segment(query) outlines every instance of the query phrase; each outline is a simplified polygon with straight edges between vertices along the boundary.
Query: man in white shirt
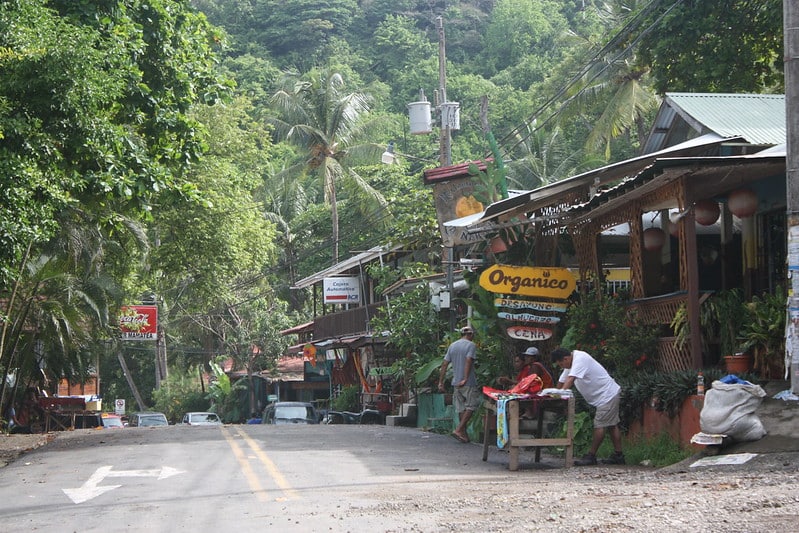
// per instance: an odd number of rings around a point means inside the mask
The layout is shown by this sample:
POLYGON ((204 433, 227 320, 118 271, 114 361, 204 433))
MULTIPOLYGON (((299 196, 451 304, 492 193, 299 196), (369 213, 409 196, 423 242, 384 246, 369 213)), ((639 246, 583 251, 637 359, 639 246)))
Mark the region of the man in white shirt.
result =
POLYGON ((580 459, 576 460, 574 464, 580 466, 597 464, 596 453, 608 431, 615 451, 609 458, 602 460, 603 464, 626 464, 622 451, 619 410, 621 389, 617 382, 609 375, 605 368, 586 352, 558 347, 551 353, 551 361, 563 369, 557 388, 569 389, 574 385, 589 405, 593 406, 596 410, 593 423, 593 437, 590 451, 580 459))

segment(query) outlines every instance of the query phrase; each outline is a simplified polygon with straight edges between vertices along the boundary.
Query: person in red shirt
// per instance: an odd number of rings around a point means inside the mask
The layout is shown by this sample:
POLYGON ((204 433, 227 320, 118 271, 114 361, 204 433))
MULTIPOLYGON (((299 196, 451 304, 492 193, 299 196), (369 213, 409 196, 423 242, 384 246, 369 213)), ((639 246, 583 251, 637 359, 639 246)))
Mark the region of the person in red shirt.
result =
POLYGON ((512 361, 514 369, 517 373, 514 379, 507 376, 500 376, 497 380, 498 385, 506 390, 510 389, 517 384, 523 379, 531 374, 530 366, 527 362, 524 354, 515 354, 512 361))
POLYGON ((538 349, 534 347, 529 347, 523 354, 529 367, 529 372, 537 374, 542 380, 542 388, 546 389, 555 387, 555 383, 551 373, 540 360, 540 353, 538 349))

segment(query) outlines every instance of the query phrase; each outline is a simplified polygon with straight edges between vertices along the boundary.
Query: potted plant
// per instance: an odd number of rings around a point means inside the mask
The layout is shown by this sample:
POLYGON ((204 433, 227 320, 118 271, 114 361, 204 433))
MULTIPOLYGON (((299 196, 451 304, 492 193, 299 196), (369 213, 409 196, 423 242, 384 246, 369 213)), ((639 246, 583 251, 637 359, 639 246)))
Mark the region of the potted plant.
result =
POLYGON ((768 293, 753 297, 752 301, 746 304, 746 318, 740 330, 739 339, 742 349, 751 354, 753 359, 753 369, 763 378, 781 377, 784 373, 785 333, 786 317, 786 293, 780 286, 773 294, 768 293))
MULTIPOLYGON (((747 313, 740 288, 718 291, 704 303, 700 310, 700 326, 703 351, 709 350, 711 345, 717 344, 719 349, 719 355, 724 362, 729 373, 740 373, 749 371, 751 367, 751 355, 743 352, 739 335, 742 327, 747 318, 747 313)), ((683 347, 687 342, 690 335, 690 331, 686 309, 683 304, 677 311, 671 325, 677 339, 678 346, 683 347)))

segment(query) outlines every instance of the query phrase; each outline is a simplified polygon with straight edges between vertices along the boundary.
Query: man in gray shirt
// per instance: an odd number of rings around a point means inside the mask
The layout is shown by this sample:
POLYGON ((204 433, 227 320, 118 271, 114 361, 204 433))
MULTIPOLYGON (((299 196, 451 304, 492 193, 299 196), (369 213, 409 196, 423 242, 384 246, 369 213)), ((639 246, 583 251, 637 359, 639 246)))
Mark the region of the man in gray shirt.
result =
POLYGON ((452 434, 459 442, 468 443, 469 439, 466 428, 473 413, 479 408, 481 395, 477 385, 474 366, 476 359, 476 346, 472 340, 474 332, 470 325, 460 329, 461 338, 450 345, 440 368, 440 377, 438 385, 440 392, 445 392, 444 378, 448 367, 451 363, 453 369, 452 384, 454 388, 453 403, 459 418, 459 424, 452 434))

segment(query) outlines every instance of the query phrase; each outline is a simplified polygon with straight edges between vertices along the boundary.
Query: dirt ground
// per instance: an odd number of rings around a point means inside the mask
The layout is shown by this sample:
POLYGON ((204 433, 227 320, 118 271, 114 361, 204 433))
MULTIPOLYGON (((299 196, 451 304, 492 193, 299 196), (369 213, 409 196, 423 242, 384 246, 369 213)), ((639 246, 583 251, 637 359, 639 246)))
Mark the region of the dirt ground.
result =
POLYGON ((0 467, 3 467, 15 460, 24 453, 33 450, 50 442, 55 438, 55 433, 45 434, 38 433, 36 434, 0 434, 0 467))

